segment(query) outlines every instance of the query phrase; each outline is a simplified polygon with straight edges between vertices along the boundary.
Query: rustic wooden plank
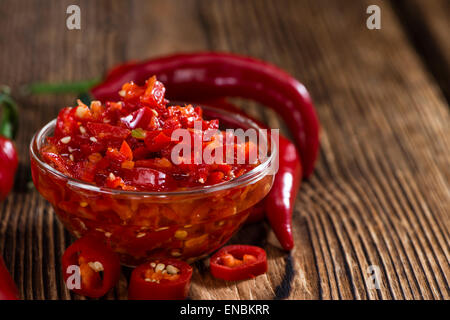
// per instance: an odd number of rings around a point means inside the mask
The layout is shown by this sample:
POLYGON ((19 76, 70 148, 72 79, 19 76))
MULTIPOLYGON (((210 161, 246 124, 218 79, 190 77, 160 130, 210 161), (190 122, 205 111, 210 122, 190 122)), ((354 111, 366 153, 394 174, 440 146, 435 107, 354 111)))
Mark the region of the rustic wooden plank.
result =
MULTIPOLYGON (((238 14, 245 12, 244 16, 252 10, 239 10, 240 8, 230 12, 228 26, 221 27, 224 29, 236 26, 242 33, 228 31, 236 36, 229 40, 231 48, 231 50, 240 50, 242 53, 243 47, 248 48, 255 42, 261 47, 265 43, 267 47, 272 49, 279 45, 278 50, 269 50, 266 52, 262 50, 256 51, 248 50, 248 53, 255 55, 261 54, 263 58, 274 61, 290 70, 294 69, 298 71, 299 77, 308 78, 305 82, 310 84, 312 80, 317 81, 315 86, 310 86, 314 97, 319 96, 324 96, 323 88, 322 84, 332 82, 335 86, 331 92, 327 91, 326 94, 335 94, 339 100, 337 104, 342 106, 342 101, 346 101, 344 98, 345 92, 341 96, 337 96, 342 87, 348 86, 350 90, 345 98, 354 103, 355 98, 351 88, 355 86, 365 94, 372 89, 371 85, 375 83, 380 91, 386 90, 390 94, 392 98, 396 98, 396 92, 392 93, 389 89, 390 82, 395 81, 396 74, 386 75, 386 68, 379 69, 380 65, 380 58, 369 51, 372 50, 378 50, 382 52, 386 51, 383 47, 390 44, 391 53, 399 47, 405 47, 402 51, 403 56, 397 56, 396 62, 401 62, 404 57, 409 58, 406 63, 399 63, 400 67, 397 69, 411 69, 420 68, 420 63, 417 58, 410 64, 411 56, 403 52, 410 49, 404 36, 399 30, 399 25, 397 24, 390 8, 382 5, 383 19, 383 24, 388 26, 387 31, 382 33, 380 38, 366 29, 361 14, 367 6, 362 5, 351 9, 349 14, 349 6, 346 7, 347 18, 336 21, 335 17, 339 16, 340 9, 338 5, 333 5, 328 2, 323 3, 321 2, 315 7, 309 8, 297 3, 287 7, 291 9, 286 11, 286 6, 282 7, 274 6, 273 2, 267 1, 262 6, 251 6, 254 11, 259 10, 257 14, 259 18, 256 22, 252 19, 247 20, 246 28, 241 28, 240 20, 243 18, 238 14), (370 75, 374 75, 367 80, 367 74, 360 75, 350 74, 350 76, 345 78, 339 76, 333 77, 335 70, 345 75, 344 69, 349 66, 353 71, 358 68, 366 69, 370 67, 370 75), (364 52, 360 52, 360 56, 357 61, 360 65, 355 65, 354 54, 345 51, 341 44, 345 44, 349 47, 364 50, 367 55, 366 59, 378 59, 378 61, 367 61, 363 60, 363 56, 364 52), (269 23, 274 12, 279 13, 280 17, 278 20, 279 24, 276 28, 269 23), (309 9, 308 13, 299 14, 297 20, 287 17, 286 12, 299 12, 309 9), (280 57, 280 51, 289 52, 285 47, 292 48, 293 44, 298 45, 297 50, 290 50, 291 57, 280 57), (256 30, 260 30, 261 33, 266 35, 264 39, 256 38, 251 36, 256 30), (302 66, 295 66, 291 58, 301 51, 296 60, 302 66), (281 33, 286 41, 279 40, 280 36, 274 33, 284 29, 285 33, 281 33), (359 87, 354 84, 363 83, 371 82, 367 87, 359 87), (322 48, 323 42, 327 42, 328 48, 322 48), (335 36, 340 33, 339 39, 334 39, 331 35, 335 36), (317 39, 321 39, 320 47, 316 43, 317 39), (274 57, 269 56, 273 51, 277 52, 274 57), (385 84, 380 86, 380 81, 389 81, 385 84), (359 81, 355 81, 352 77, 359 76, 359 81), (356 30, 356 32, 349 34, 347 30, 356 30), (262 10, 258 9, 267 6, 268 10, 262 10), (343 63, 342 67, 337 66, 339 62, 343 63), (287 21, 283 27, 281 21, 287 21), (348 54, 352 59, 344 56, 344 54, 348 54), (242 44, 250 42, 246 47, 242 44), (349 22, 345 25, 341 22, 349 22), (306 32, 314 29, 314 32, 306 32), (291 61, 292 65, 286 65, 291 61), (307 61, 310 56, 314 57, 307 61), (351 41, 352 37, 356 40, 351 41)), ((387 231, 382 239, 377 238, 376 229, 369 223, 366 227, 362 220, 360 224, 363 233, 364 228, 372 228, 373 241, 377 241, 377 245, 384 246, 383 250, 379 251, 377 247, 368 249, 365 248, 371 246, 370 239, 363 238, 363 245, 351 233, 351 224, 348 224, 348 228, 347 237, 353 238, 352 242, 345 244, 345 233, 340 236, 341 245, 347 245, 344 251, 347 252, 355 251, 360 253, 355 257, 351 257, 347 258, 351 265, 354 266, 354 261, 361 261, 365 264, 357 266, 356 271, 349 268, 356 282, 354 294, 358 297, 368 297, 372 298, 377 297, 370 293, 366 294, 357 291, 365 288, 364 277, 361 273, 361 269, 364 271, 368 264, 365 260, 370 259, 377 260, 381 255, 381 261, 385 262, 383 267, 387 274, 389 288, 382 288, 381 293, 381 298, 400 298, 405 297, 410 298, 414 296, 418 297, 420 293, 413 289, 413 294, 405 274, 411 274, 409 270, 402 270, 403 262, 397 256, 388 254, 392 248, 397 250, 397 246, 401 247, 398 250, 402 249, 402 244, 392 241, 398 241, 398 239, 389 240, 392 238, 387 231), (399 284, 400 280, 402 284, 401 288, 399 284)), ((393 124, 383 123, 380 128, 374 126, 370 127, 372 118, 362 120, 360 118, 355 121, 347 121, 347 124, 351 124, 350 131, 352 138, 361 134, 361 130, 366 132, 370 129, 376 133, 378 132, 372 129, 380 130, 386 130, 382 127, 392 127, 393 124), (351 128, 357 126, 357 131, 351 128)), ((361 184, 357 179, 353 179, 354 171, 352 167, 350 173, 343 183, 348 184, 348 179, 354 180, 353 184, 343 189, 345 193, 357 188, 363 193, 352 195, 353 198, 361 197, 365 196, 367 184, 360 187, 355 183, 361 184)), ((440 262, 444 269, 439 273, 441 276, 446 275, 442 280, 444 294, 447 295, 448 291, 445 289, 448 275, 448 268, 445 267, 445 257, 448 253, 448 248, 443 241, 439 241, 444 249, 444 256, 440 255, 441 259, 440 262)), ((373 211, 380 209, 380 204, 376 202, 372 204, 379 194, 373 194, 369 203, 364 203, 358 206, 356 218, 367 210, 367 206, 371 206, 373 211), (379 207, 374 210, 374 206, 379 207)), ((386 103, 385 101, 388 97, 378 96, 378 101, 374 102, 370 100, 359 99, 353 109, 347 111, 351 116, 353 111, 361 108, 357 103, 369 103, 370 108, 374 104, 386 103)), ((327 282, 320 283, 329 283, 329 287, 324 290, 325 297, 333 297, 334 282, 334 275, 328 275, 327 282)), ((338 127, 333 126, 332 134, 343 129, 339 127, 345 119, 336 119, 336 115, 332 113, 328 115, 330 116, 333 123, 339 120, 338 127)), ((321 272, 325 273, 327 268, 333 270, 333 265, 327 258, 326 245, 322 254, 326 262, 325 269, 321 272)), ((445 185, 438 189, 443 190, 443 194, 442 201, 438 203, 448 203, 448 195, 445 194, 449 187, 445 185)), ((387 215, 380 218, 375 216, 379 222, 388 225, 382 225, 385 228, 389 227, 390 222, 387 215)), ((413 135, 419 139, 422 132, 416 129, 407 133, 413 135)), ((431 268, 423 261, 425 270, 429 272, 429 276, 433 278, 431 268)), ((326 114, 333 111, 328 107, 319 108, 319 113, 323 110, 326 114)), ((382 210, 391 211, 392 204, 389 201, 382 210)), ((364 161, 363 153, 356 158, 351 160, 359 162, 364 161)), ((340 165, 333 173, 336 175, 342 175, 342 169, 340 165)), ((439 210, 436 214, 443 214, 443 218, 449 218, 446 214, 449 211, 439 210)), ((331 162, 324 165, 332 167, 336 165, 334 155, 331 162)), ((371 163, 366 168, 366 174, 372 175, 371 163)), ((448 116, 445 108, 439 108, 438 112, 443 112, 446 120, 448 116)), ((415 253, 409 247, 409 258, 413 260, 415 253)), ((369 135, 364 135, 356 142, 360 144, 369 135)), ((421 284, 426 288, 428 285, 428 280, 426 277, 421 284)), ((429 291, 423 294, 424 297, 434 297, 429 291)), ((330 177, 325 178, 327 185, 327 190, 330 186, 330 177)), ((442 158, 445 162, 448 162, 448 154, 444 154, 442 158)), ((422 102, 419 97, 415 107, 419 107, 422 102)), ((432 287, 434 291, 438 291, 434 285, 434 281, 430 281, 432 287)), ((347 155, 354 156, 354 152, 348 149, 347 155)), ((389 195, 396 206, 395 195, 389 195)), ((376 184, 377 192, 382 191, 381 196, 384 191, 376 184)), ((408 113, 403 110, 404 114, 400 112, 398 118, 408 113)), ((445 239, 445 237, 449 233, 444 233, 440 240, 445 239)), ((219 30, 220 26, 213 26, 213 30, 219 30)), ((221 18, 217 14, 214 18, 218 21, 221 18)), ((347 135, 344 135, 340 141, 345 141, 347 135)), ((443 101, 438 98, 438 104, 442 105, 443 101)), ((335 219, 335 224, 339 225, 339 219, 335 219)), ((425 76, 422 81, 426 81, 429 79, 425 76)), ((236 3, 229 6, 236 8, 236 3)), ((442 127, 445 122, 441 122, 439 126, 442 127)), ((435 246, 435 250, 439 250, 439 246, 435 246)), ((443 162, 441 168, 446 168, 443 162)), ((224 44, 218 42, 219 47, 224 44)), ((410 97, 404 101, 411 101, 410 97)), ((344 193, 343 197, 349 199, 344 193)), ((326 210, 333 209, 328 206, 326 210)), ((352 213, 353 210, 345 209, 352 213)), ((380 115, 374 114, 374 116, 380 117, 380 115)), ((328 127, 324 125, 325 131, 328 127)), ((320 226, 319 222, 314 224, 320 226)), ((322 152, 329 152, 328 149, 322 152)), ((337 179, 333 174, 332 178, 337 179)), ((308 211, 305 215, 311 214, 308 211)), ((417 126, 422 126, 419 122, 417 126)), ((448 143, 448 139, 443 143, 448 143)), ((325 224, 325 228, 330 227, 325 224)), ((437 224, 433 226, 437 229, 437 224)), ((217 36, 216 40, 221 39, 217 36)), ((214 12, 220 12, 219 9, 214 12)), ((229 12, 227 9, 223 12, 229 12)), ((383 199, 379 201, 387 201, 383 199)), ((438 267, 437 271, 441 271, 438 267)), ((374 93, 375 98, 377 93, 374 93)))
POLYGON ((392 6, 396 9, 397 15, 402 22, 410 40, 420 54, 424 63, 433 74, 446 97, 448 102, 450 99, 450 39, 448 35, 448 30, 450 30, 450 2, 445 0, 436 0, 426 1, 414 0, 410 1, 400 0, 398 1, 392 1, 392 6))
MULTIPOLYGON (((0 207, 0 249, 25 299, 85 299, 68 292, 62 280, 60 258, 72 239, 56 219, 52 208, 36 192, 25 187, 29 181, 28 143, 35 131, 54 116, 62 106, 73 104, 73 96, 24 97, 17 94, 20 85, 37 80, 53 81, 76 80, 95 77, 111 66, 125 60, 145 58, 173 52, 212 49, 248 54, 276 63, 296 76, 307 85, 315 101, 322 124, 320 161, 313 177, 303 185, 297 201, 294 222, 296 248, 289 256, 281 250, 273 234, 265 223, 247 226, 231 240, 235 243, 248 243, 264 246, 269 256, 269 273, 254 280, 235 283, 225 283, 212 278, 207 269, 208 261, 196 262, 190 297, 196 299, 449 299, 449 265, 450 159, 449 118, 448 107, 432 77, 413 48, 390 3, 378 1, 299 1, 293 0, 215 1, 78 1, 82 11, 82 31, 68 31, 65 27, 65 9, 71 2, 67 0, 42 2, 23 0, 0 2, 0 10, 7 19, 0 20, 0 82, 12 85, 21 106, 21 130, 18 140, 21 163, 14 192, 0 207), (382 30, 370 31, 365 28, 365 8, 374 2, 382 7, 382 30), (367 268, 370 264, 379 266, 382 280, 380 290, 367 289, 367 268)), ((262 111, 258 105, 236 100, 241 107, 287 133, 283 124, 273 112, 262 111)), ((105 299, 125 299, 129 268, 124 268, 119 284, 105 299)))

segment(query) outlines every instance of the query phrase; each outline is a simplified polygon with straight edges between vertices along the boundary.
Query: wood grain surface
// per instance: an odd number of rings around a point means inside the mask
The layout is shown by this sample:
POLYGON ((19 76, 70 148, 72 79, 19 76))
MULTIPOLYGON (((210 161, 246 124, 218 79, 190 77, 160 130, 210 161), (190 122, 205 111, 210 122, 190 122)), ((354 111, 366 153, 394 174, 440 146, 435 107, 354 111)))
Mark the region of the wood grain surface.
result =
MULTIPOLYGON (((67 291, 61 278, 60 263, 61 255, 72 239, 55 217, 53 209, 30 184, 28 145, 33 133, 57 114, 58 109, 74 103, 74 95, 29 97, 21 94, 20 86, 33 81, 64 81, 94 78, 121 61, 146 58, 180 51, 219 50, 251 55, 274 63, 287 70, 305 84, 314 99, 321 122, 321 153, 315 174, 301 185, 294 216, 295 248, 289 255, 280 249, 269 227, 264 223, 247 226, 233 238, 231 242, 257 244, 267 249, 270 272, 253 280, 228 283, 213 279, 209 274, 206 261, 196 263, 190 295, 191 299, 449 299, 450 165, 450 118, 441 80, 437 81, 425 57, 413 42, 402 9, 386 1, 265 0, 83 1, 54 0, 48 1, 0 1, 0 83, 10 85, 21 108, 21 129, 17 144, 21 159, 15 190, 0 206, 0 248, 24 299, 84 299, 67 291), (68 4, 79 4, 82 16, 81 30, 68 31, 65 24, 68 4), (382 29, 369 31, 366 26, 366 7, 376 3, 381 7, 382 29), (381 289, 371 289, 367 282, 369 265, 378 267, 381 275, 381 289)), ((437 1, 430 5, 424 1, 420 5, 428 9, 423 21, 430 21, 430 33, 435 34, 440 57, 448 57, 448 31, 441 35, 443 19, 449 21, 449 14, 440 11, 437 1)), ((260 117, 273 127, 284 127, 275 114, 245 101, 237 101, 249 112, 260 117)), ((131 270, 124 269, 120 282, 106 299, 126 299, 127 279, 131 270)))
POLYGON ((444 0, 433 0, 429 1, 417 0, 398 0, 392 2, 394 9, 403 25, 408 36, 414 47, 423 57, 424 62, 429 70, 433 75, 448 101, 450 100, 450 83, 449 79, 450 69, 450 38, 448 34, 450 29, 450 1, 444 0))

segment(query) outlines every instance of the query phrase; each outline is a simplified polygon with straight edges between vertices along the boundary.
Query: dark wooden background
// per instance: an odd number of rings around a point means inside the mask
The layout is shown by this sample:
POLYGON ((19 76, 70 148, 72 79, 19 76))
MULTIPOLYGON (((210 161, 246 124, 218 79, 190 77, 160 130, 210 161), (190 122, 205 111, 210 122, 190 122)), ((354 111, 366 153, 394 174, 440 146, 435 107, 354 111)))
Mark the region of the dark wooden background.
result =
MULTIPOLYGON (((273 0, 87 1, 69 0, 13 0, 0 2, 0 82, 11 86, 21 109, 21 129, 17 144, 20 152, 21 161, 14 192, 0 207, 0 248, 24 299, 82 299, 66 291, 61 279, 60 257, 72 239, 55 218, 53 210, 30 185, 28 145, 33 133, 57 114, 58 109, 75 102, 72 95, 29 97, 21 95, 20 87, 28 82, 80 80, 96 77, 115 64, 128 59, 141 59, 179 51, 218 50, 247 54, 270 61, 287 70, 305 83, 315 102, 322 125, 320 161, 313 177, 302 185, 294 216, 296 246, 289 256, 281 250, 266 224, 253 225, 240 232, 232 241, 262 245, 267 250, 269 259, 269 273, 254 280, 237 283, 226 283, 212 279, 203 262, 197 263, 190 295, 192 299, 449 299, 450 130, 449 126, 450 2, 446 0, 377 1, 273 0), (65 27, 66 9, 70 3, 81 6, 81 31, 70 31, 65 27), (366 7, 371 4, 381 5, 382 30, 367 30, 366 25, 366 7), (377 265, 381 273, 381 289, 369 289, 367 267, 377 265)), ((272 127, 285 127, 273 114, 246 103, 247 110, 267 120, 272 127)), ((118 286, 106 299, 126 298, 127 269, 118 286)))

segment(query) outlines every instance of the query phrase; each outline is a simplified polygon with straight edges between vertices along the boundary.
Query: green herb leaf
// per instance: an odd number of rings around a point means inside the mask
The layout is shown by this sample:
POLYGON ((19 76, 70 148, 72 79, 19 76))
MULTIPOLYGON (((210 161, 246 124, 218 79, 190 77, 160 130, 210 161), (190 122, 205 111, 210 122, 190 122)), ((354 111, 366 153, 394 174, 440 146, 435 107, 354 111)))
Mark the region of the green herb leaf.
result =
POLYGON ((132 138, 133 137, 137 139, 145 139, 146 135, 146 131, 141 128, 138 128, 131 131, 132 138))

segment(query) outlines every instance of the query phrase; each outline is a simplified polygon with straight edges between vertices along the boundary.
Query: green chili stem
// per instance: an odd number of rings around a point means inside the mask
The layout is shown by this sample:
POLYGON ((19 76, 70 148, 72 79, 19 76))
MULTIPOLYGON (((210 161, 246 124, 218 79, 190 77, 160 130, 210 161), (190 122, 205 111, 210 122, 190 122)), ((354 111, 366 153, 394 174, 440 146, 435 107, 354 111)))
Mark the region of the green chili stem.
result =
POLYGON ((10 91, 9 87, 5 86, 0 86, 0 109, 2 110, 0 122, 0 135, 4 136, 10 139, 14 139, 17 133, 18 127, 18 110, 17 105, 14 100, 10 96, 10 91))
POLYGON ((34 83, 26 87, 25 90, 26 93, 35 94, 56 93, 54 94, 70 93, 74 93, 79 94, 87 92, 93 87, 101 82, 101 78, 97 78, 93 79, 76 82, 54 83, 34 83))

